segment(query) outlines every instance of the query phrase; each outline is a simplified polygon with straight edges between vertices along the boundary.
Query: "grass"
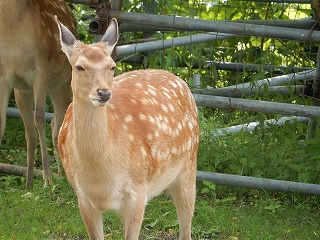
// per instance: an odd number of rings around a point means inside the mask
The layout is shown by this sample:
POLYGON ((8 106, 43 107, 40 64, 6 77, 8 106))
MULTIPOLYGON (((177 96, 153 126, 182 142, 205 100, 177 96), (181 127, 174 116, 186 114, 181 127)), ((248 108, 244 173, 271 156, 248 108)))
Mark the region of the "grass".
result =
MULTIPOLYGON (((313 239, 320 239, 320 217, 319 213, 320 207, 319 197, 311 196, 301 196, 293 194, 284 194, 239 188, 235 188, 198 183, 198 191, 192 232, 194 239, 228 239, 232 240, 241 239, 251 240, 260 239, 270 240, 281 239, 294 239, 298 240, 313 239)), ((79 213, 76 195, 64 177, 54 180, 51 186, 44 188, 41 179, 36 179, 34 188, 31 192, 24 189, 25 177, 0 175, 0 239, 88 239, 79 213)), ((174 207, 169 197, 164 194, 150 201, 147 206, 140 239, 177 239, 178 225, 174 207)), ((11 163, 25 165, 25 147, 21 120, 9 118, 6 131, 6 138, 0 149, 0 162, 11 163)), ((104 229, 107 239, 122 239, 122 226, 120 221, 114 213, 109 212, 104 215, 104 229)))

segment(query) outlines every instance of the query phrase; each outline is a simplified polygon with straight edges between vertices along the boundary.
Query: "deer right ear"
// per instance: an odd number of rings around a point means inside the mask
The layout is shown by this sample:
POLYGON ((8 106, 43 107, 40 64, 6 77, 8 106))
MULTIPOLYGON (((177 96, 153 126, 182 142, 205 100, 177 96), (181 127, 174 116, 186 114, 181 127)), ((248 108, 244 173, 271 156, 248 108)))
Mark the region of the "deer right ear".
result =
POLYGON ((77 41, 73 34, 69 31, 69 29, 62 24, 58 19, 56 15, 55 18, 55 19, 57 23, 59 30, 60 43, 62 48, 62 50, 66 55, 68 58, 69 60, 70 56, 70 52, 72 51, 74 43, 77 41))

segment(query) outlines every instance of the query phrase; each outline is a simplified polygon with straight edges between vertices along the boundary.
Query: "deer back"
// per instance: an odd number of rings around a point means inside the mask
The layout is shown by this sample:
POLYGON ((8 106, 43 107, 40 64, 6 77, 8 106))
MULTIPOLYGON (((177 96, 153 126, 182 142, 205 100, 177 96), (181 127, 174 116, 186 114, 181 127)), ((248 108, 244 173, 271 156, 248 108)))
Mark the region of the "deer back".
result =
POLYGON ((67 27, 76 35, 76 23, 72 13, 68 6, 63 1, 57 0, 14 0, 6 1, 2 0, 0 3, 0 72, 7 80, 5 81, 11 81, 11 87, 23 89, 33 86, 34 75, 38 72, 40 68, 44 68, 48 69, 48 76, 52 78, 68 72, 66 65, 66 58, 62 52, 59 43, 59 34, 54 17, 56 14, 67 27))

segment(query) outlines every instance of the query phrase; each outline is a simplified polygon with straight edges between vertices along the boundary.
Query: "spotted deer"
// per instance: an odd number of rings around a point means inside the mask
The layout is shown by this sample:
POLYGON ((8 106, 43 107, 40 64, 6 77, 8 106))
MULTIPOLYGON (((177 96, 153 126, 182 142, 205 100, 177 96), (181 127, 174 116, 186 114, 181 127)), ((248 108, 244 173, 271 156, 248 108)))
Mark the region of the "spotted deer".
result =
POLYGON ((62 122, 66 110, 71 101, 71 92, 70 87, 71 73, 71 69, 68 65, 68 61, 61 49, 59 41, 59 34, 54 17, 56 15, 76 35, 76 23, 71 11, 63 1, 57 0, 0 0, 0 144, 4 134, 6 119, 6 111, 11 90, 14 88, 15 101, 20 111, 24 124, 26 132, 27 152, 27 180, 26 184, 27 188, 32 188, 33 184, 33 174, 35 155, 38 137, 39 136, 41 150, 43 170, 43 176, 45 184, 50 184, 50 172, 45 131, 45 103, 48 92, 50 96, 54 107, 54 115, 52 123, 52 137, 55 147, 57 140, 58 132, 62 122))
POLYGON ((73 94, 73 100, 68 109, 59 133, 58 142, 58 147, 66 174, 69 181, 77 193, 79 206, 83 221, 90 239, 104 239, 102 213, 107 210, 114 210, 120 217, 124 226, 124 239, 138 239, 145 209, 145 203, 165 190, 172 196, 177 212, 179 221, 180 239, 191 239, 191 222, 194 210, 196 183, 196 162, 199 137, 198 117, 196 105, 192 95, 186 83, 178 77, 166 71, 160 70, 139 70, 130 72, 114 77, 114 72, 116 65, 111 56, 118 39, 118 27, 116 19, 112 19, 106 32, 100 42, 88 45, 76 40, 70 31, 59 22, 60 38, 62 49, 66 54, 72 67, 72 75, 71 86, 73 94))

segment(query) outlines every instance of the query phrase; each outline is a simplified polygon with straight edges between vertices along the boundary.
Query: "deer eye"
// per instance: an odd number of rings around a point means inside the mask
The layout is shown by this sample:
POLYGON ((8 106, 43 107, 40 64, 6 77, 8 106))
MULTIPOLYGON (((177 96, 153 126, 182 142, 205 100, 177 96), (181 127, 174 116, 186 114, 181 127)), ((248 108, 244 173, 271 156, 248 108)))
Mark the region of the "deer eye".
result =
POLYGON ((83 71, 84 69, 82 66, 78 65, 76 65, 75 68, 79 71, 83 71))

